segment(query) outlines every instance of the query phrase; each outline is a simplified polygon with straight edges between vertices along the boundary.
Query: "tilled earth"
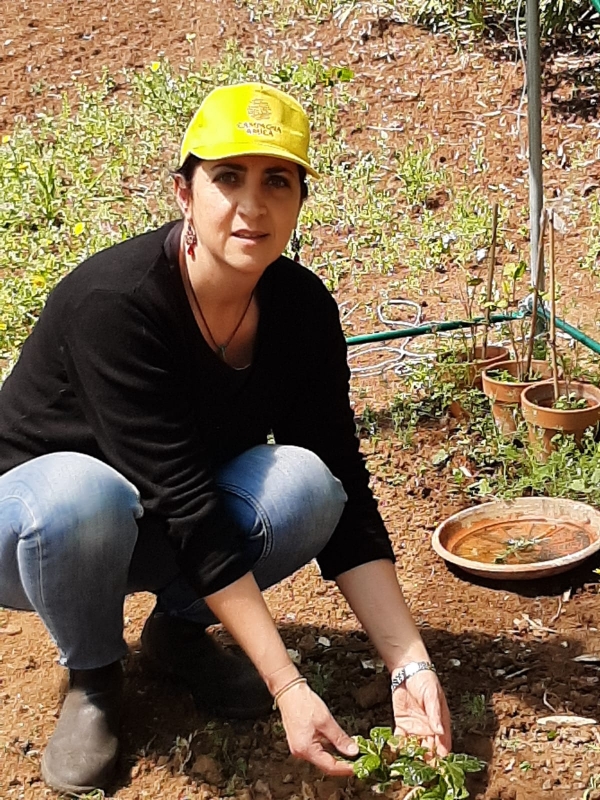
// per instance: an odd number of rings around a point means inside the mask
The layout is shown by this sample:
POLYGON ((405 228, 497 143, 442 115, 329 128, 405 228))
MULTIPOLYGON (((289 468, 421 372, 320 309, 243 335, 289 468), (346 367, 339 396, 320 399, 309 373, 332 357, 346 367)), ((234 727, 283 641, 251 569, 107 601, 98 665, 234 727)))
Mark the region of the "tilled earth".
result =
MULTIPOLYGON (((452 436, 453 420, 443 420, 421 427, 407 449, 385 424, 375 438, 364 437, 364 448, 378 499, 398 556, 398 570, 409 602, 441 675, 453 713, 456 749, 482 757, 489 767, 471 783, 472 797, 488 800, 581 800, 600 772, 600 725, 548 727, 537 720, 555 713, 598 718, 598 663, 573 660, 584 653, 600 656, 599 601, 593 563, 548 581, 528 584, 485 584, 449 570, 430 549, 430 535, 440 520, 469 504, 453 482, 450 467, 431 467, 431 458, 452 436)), ((142 0, 87 2, 80 0, 0 0, 4 42, 0 46, 0 128, 10 131, 16 114, 30 118, 81 79, 92 83, 106 65, 114 75, 123 67, 143 67, 163 54, 176 64, 189 58, 217 60, 227 38, 236 38, 246 50, 265 44, 288 59, 312 56, 336 65, 349 64, 355 73, 355 95, 368 103, 367 114, 350 107, 340 110, 342 122, 355 148, 372 148, 376 131, 402 118, 404 130, 390 133, 400 145, 433 137, 445 162, 461 170, 473 145, 483 142, 489 166, 478 188, 505 186, 520 203, 525 203, 527 166, 514 130, 523 75, 510 46, 458 51, 444 38, 407 25, 377 22, 367 10, 358 12, 341 28, 332 22, 317 26, 305 20, 284 31, 249 22, 247 12, 227 0, 165 3, 142 0)), ((139 633, 154 600, 139 594, 126 602, 126 634, 132 650, 128 659, 123 749, 118 780, 110 795, 123 800, 232 797, 261 800, 292 798, 327 800, 371 796, 358 782, 328 780, 290 757, 277 715, 257 724, 221 723, 199 717, 190 698, 176 686, 156 682, 145 670, 138 653, 139 633)), ((311 565, 268 593, 268 602, 288 647, 297 651, 301 669, 350 733, 366 733, 374 724, 392 724, 388 684, 364 635, 335 587, 324 583, 311 565)), ((41 782, 38 761, 58 716, 61 670, 55 663, 56 653, 39 621, 31 615, 0 610, 0 800, 38 800, 56 795, 41 782)), ((585 73, 587 55, 570 51, 545 60, 544 133, 547 195, 565 217, 600 184, 598 124, 594 96, 577 76, 585 73)), ((558 243, 558 261, 564 265, 562 308, 573 322, 595 331, 595 282, 578 267, 588 222, 584 210, 577 228, 571 227, 558 243)), ((347 307, 376 305, 391 288, 390 277, 363 275, 360 280, 342 280, 337 296, 347 307)), ((401 386, 398 377, 353 378, 357 410, 383 410, 401 386)), ((425 315, 433 319, 458 314, 452 274, 424 277, 425 315)), ((360 310, 346 318, 348 334, 372 331, 374 316, 360 310)), ((334 248, 334 235, 323 231, 315 246, 334 248)), ((522 220, 510 219, 516 238, 522 220)))

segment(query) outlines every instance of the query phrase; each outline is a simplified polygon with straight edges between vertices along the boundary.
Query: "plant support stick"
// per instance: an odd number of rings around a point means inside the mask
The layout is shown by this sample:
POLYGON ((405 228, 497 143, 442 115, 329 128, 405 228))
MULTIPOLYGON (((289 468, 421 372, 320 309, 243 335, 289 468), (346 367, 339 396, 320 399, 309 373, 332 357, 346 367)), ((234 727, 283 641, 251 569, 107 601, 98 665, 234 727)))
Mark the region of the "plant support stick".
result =
POLYGON ((492 236, 488 269, 485 302, 485 322, 482 346, 482 359, 485 360, 487 355, 487 343, 489 328, 491 311, 490 306, 493 287, 494 276, 496 256, 497 234, 498 212, 498 204, 496 201, 493 206, 492 217, 492 236))
POLYGON ((532 361, 537 322, 539 297, 542 280, 544 257, 544 242, 547 219, 547 214, 544 208, 542 215, 537 257, 537 267, 533 298, 533 305, 531 317, 531 328, 527 355, 525 367, 525 381, 530 377, 531 363, 532 361))
POLYGON ((550 342, 552 373, 554 393, 554 402, 558 401, 559 397, 556 339, 556 301, 555 260, 554 233, 555 233, 553 212, 550 212, 549 219, 550 226, 549 231, 549 260, 550 302, 550 342))

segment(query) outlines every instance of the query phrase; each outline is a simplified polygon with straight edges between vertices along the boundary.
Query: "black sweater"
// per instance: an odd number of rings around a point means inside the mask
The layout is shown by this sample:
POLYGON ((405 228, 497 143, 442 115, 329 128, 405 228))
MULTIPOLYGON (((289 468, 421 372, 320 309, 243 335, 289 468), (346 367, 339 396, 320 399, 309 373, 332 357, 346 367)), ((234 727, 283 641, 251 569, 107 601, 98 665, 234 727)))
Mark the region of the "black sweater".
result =
POLYGON ((282 256, 267 268, 256 289, 260 315, 252 367, 240 374, 216 357, 199 331, 185 294, 179 270, 169 261, 164 245, 172 223, 96 254, 67 275, 53 291, 14 368, 0 391, 0 474, 32 458, 51 452, 72 451, 88 454, 110 464, 138 488, 147 517, 158 520, 176 544, 182 570, 202 596, 217 591, 245 574, 250 568, 241 551, 241 534, 225 511, 216 490, 213 476, 215 467, 265 440, 271 431, 277 443, 300 445, 318 454, 342 482, 349 499, 335 533, 318 558, 323 575, 328 579, 365 562, 393 556, 389 540, 368 484, 368 476, 359 452, 348 394, 346 347, 335 302, 316 275, 282 256))

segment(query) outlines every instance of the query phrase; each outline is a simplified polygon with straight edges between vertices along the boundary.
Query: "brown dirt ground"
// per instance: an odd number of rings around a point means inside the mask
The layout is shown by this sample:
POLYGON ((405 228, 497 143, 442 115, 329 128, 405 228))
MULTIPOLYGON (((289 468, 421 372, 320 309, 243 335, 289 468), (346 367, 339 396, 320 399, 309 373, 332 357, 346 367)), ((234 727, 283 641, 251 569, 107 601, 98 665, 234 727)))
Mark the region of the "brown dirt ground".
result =
MULTIPOLYGON (((474 583, 447 568, 432 552, 428 542, 437 522, 468 504, 451 480, 450 469, 429 467, 431 456, 453 434, 451 419, 421 427, 410 449, 405 449, 389 429, 363 441, 376 492, 399 558, 398 569, 411 607, 437 665, 453 712, 456 749, 479 755, 490 763, 487 772, 472 782, 472 795, 480 800, 580 800, 592 775, 600 775, 600 726, 560 728, 554 739, 536 720, 553 712, 598 716, 598 666, 572 661, 582 653, 600 654, 598 594, 590 562, 576 572, 530 585, 474 583), (485 713, 469 713, 469 696, 485 694, 485 713)), ((376 23, 365 10, 351 19, 342 30, 332 22, 316 27, 305 21, 284 32, 273 31, 268 45, 288 58, 312 55, 335 64, 350 64, 355 71, 354 94, 369 101, 369 112, 358 120, 354 108, 343 109, 342 120, 356 147, 372 148, 376 129, 401 116, 406 130, 396 135, 399 145, 433 136, 447 162, 460 169, 477 137, 483 139, 489 167, 478 183, 492 194, 501 182, 516 197, 518 207, 526 201, 526 168, 513 129, 522 77, 509 47, 457 52, 445 38, 409 26, 376 23)), ((0 128, 11 129, 15 115, 30 116, 80 79, 92 81, 105 65, 115 74, 121 67, 143 67, 163 53, 175 64, 190 57, 217 59, 222 42, 231 35, 248 47, 265 40, 265 31, 229 0, 182 2, 67 0, 0 0, 4 42, 0 44, 0 128), (185 35, 197 34, 191 45, 185 35)), ((333 800, 371 795, 355 782, 329 780, 290 758, 277 718, 254 724, 223 724, 199 718, 189 697, 173 686, 155 683, 144 671, 136 650, 142 624, 153 603, 151 596, 137 595, 126 602, 126 634, 132 650, 128 661, 123 750, 118 780, 110 796, 120 800, 208 798, 333 800), (182 766, 186 739, 193 757, 182 766)), ((350 733, 365 733, 371 725, 392 722, 386 679, 361 663, 374 655, 336 589, 323 583, 311 565, 268 593, 268 602, 288 646, 299 651, 306 674, 350 733)), ((0 610, 0 800, 38 800, 57 796, 41 783, 38 760, 57 718, 60 670, 55 664, 56 654, 39 621, 30 615, 0 610)), ((548 195, 563 213, 600 182, 595 96, 580 74, 587 63, 585 54, 569 53, 546 59, 544 136, 548 195)), ((392 279, 369 275, 342 281, 337 298, 359 308, 348 320, 348 334, 373 330, 369 307, 379 302, 392 279)), ((596 330, 594 280, 577 269, 562 280, 570 320, 596 330)), ((428 318, 457 315, 453 276, 433 275, 422 282, 428 318)), ((354 378, 353 392, 359 412, 367 403, 382 411, 400 385, 396 377, 354 378)), ((579 260, 587 221, 585 213, 558 243, 558 257, 565 273, 579 260)), ((333 248, 333 236, 323 233, 316 247, 333 248)), ((514 234, 521 221, 510 218, 514 234)))

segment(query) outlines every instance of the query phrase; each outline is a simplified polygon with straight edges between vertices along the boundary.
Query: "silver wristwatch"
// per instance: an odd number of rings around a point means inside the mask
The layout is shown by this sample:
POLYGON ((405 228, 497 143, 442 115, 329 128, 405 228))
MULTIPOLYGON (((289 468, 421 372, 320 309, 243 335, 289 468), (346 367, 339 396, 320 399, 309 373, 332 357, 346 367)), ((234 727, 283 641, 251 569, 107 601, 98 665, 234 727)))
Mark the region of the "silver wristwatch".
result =
POLYGON ((415 662, 414 661, 397 670, 391 682, 391 691, 392 693, 399 687, 409 678, 421 671, 426 670, 432 671, 436 674, 436 668, 432 662, 425 661, 415 662))

